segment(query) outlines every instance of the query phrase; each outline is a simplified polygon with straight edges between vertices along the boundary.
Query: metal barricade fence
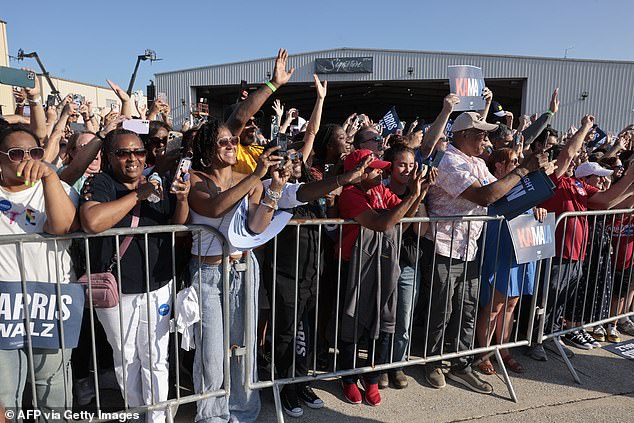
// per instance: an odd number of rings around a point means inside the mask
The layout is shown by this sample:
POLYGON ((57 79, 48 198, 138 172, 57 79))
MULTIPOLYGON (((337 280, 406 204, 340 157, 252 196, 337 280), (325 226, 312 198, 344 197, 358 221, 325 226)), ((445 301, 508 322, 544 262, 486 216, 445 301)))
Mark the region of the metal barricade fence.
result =
POLYGON ((576 382, 580 384, 580 379, 561 345, 561 337, 575 335, 581 330, 600 327, 607 323, 616 324, 617 320, 634 315, 634 311, 628 308, 628 297, 634 296, 634 287, 632 283, 634 232, 632 218, 634 209, 620 209, 561 213, 556 220, 557 233, 561 230, 563 240, 554 258, 548 260, 543 287, 543 294, 540 303, 537 339, 539 343, 552 340, 576 382))
MULTIPOLYGON (((265 283, 269 278, 271 361, 266 380, 257 381, 248 376, 247 387, 251 389, 273 388, 278 422, 285 420, 279 391, 287 385, 354 375, 366 375, 419 364, 437 364, 445 360, 462 360, 460 364, 471 365, 470 356, 479 355, 485 360, 492 355, 496 356, 512 400, 517 400, 500 351, 506 349, 530 344, 533 330, 537 296, 533 294, 529 310, 521 310, 524 293, 532 283, 533 274, 515 262, 509 235, 501 229, 507 225, 502 217, 467 216, 463 217, 406 218, 396 226, 396 266, 401 260, 403 235, 410 226, 418 228, 414 252, 422 251, 408 271, 414 271, 414 283, 406 301, 399 301, 397 307, 409 304, 410 312, 391 318, 406 319, 408 323, 394 321, 392 325, 407 328, 397 341, 407 344, 403 358, 394 356, 394 326, 385 334, 379 330, 370 334, 359 309, 367 299, 364 284, 373 283, 377 290, 389 286, 397 291, 399 282, 388 276, 382 280, 382 268, 387 262, 377 259, 375 279, 370 282, 373 273, 362 267, 362 256, 368 259, 394 253, 381 240, 376 249, 376 233, 360 226, 356 222, 338 219, 292 220, 284 231, 267 245, 263 262, 265 283), (450 251, 457 251, 454 247, 467 246, 463 259, 438 254, 438 242, 426 241, 422 236, 428 224, 436 234, 440 225, 451 232, 446 241, 450 251), (375 244, 358 246, 349 263, 343 260, 341 244, 345 236, 343 227, 359 229, 359 240, 368 239, 375 244), (509 292, 511 280, 520 285, 518 298, 502 294, 502 304, 498 300, 494 311, 493 295, 499 276, 503 291, 509 292), (517 316, 526 316, 525 336, 517 327, 513 334, 513 307, 517 316), (491 293, 491 301, 484 307, 480 308, 480 287, 491 293), (470 237, 477 238, 481 229, 478 253, 470 257, 475 243, 465 243, 470 237), (489 260, 487 280, 482 280, 482 270, 485 257, 489 260), (318 366, 318 357, 326 356, 331 359, 326 368, 318 366), (492 239, 487 239, 487 228, 490 224, 498 228, 492 239), (414 326, 414 302, 418 296, 418 325, 414 326), (345 326, 353 339, 343 342, 342 334, 345 326), (497 327, 499 342, 492 341, 498 319, 503 323, 497 327), (353 313, 346 313, 342 306, 347 299, 353 313), (367 358, 364 364, 358 360, 360 351, 367 358), (419 275, 421 295, 417 295, 416 286, 419 275), (366 337, 369 342, 367 349, 361 346, 366 337), (497 262, 500 255, 510 263, 497 262), (327 339, 330 349, 322 349, 327 339), (499 275, 498 269, 504 269, 505 275, 499 275), (480 313, 484 314, 478 327, 480 313), (480 338, 480 345, 476 345, 476 338, 480 338), (309 339, 312 347, 305 345, 309 339)), ((245 316, 247 334, 255 333, 257 311, 251 307, 245 316)), ((537 281, 540 277, 541 262, 529 263, 537 281)), ((250 346, 247 350, 247 367, 251 368, 256 359, 250 346)), ((249 285, 246 294, 248 305, 258 293, 249 285)), ((372 301, 386 300, 376 290, 372 301)), ((247 345, 254 346, 256 339, 247 338, 247 345)), ((372 307, 376 320, 381 309, 372 307)))
MULTIPOLYGON (((164 412, 166 421, 172 422, 178 406, 211 397, 230 396, 230 357, 229 330, 230 325, 229 308, 230 274, 229 247, 222 235, 214 228, 201 225, 164 225, 151 227, 111 229, 99 234, 74 233, 62 236, 53 236, 37 234, 0 236, 0 245, 14 244, 16 248, 16 264, 19 268, 22 299, 21 307, 24 312, 26 343, 20 350, 25 350, 28 364, 28 373, 26 377, 30 383, 34 409, 42 416, 42 409, 58 419, 66 419, 65 412, 72 411, 72 379, 69 371, 71 350, 66 348, 65 339, 64 318, 58 318, 62 373, 63 383, 56 389, 63 389, 64 395, 63 404, 39 404, 34 365, 34 349, 32 345, 32 307, 42 306, 28 296, 27 280, 24 259, 24 246, 33 243, 46 243, 48 252, 55 252, 55 280, 48 281, 56 286, 56 300, 55 315, 61 317, 64 305, 62 301, 62 286, 66 285, 60 261, 60 253, 67 251, 72 240, 81 240, 85 249, 86 271, 90 275, 90 239, 113 237, 117 255, 116 278, 120 282, 122 270, 119 265, 119 247, 121 238, 128 235, 143 236, 144 263, 138 263, 143 267, 145 276, 145 310, 148 316, 147 321, 138 324, 147 324, 147 332, 151 342, 153 331, 150 325, 152 311, 150 307, 150 279, 148 249, 149 237, 163 235, 169 240, 172 273, 165 278, 171 278, 171 298, 167 312, 169 320, 169 310, 174 310, 177 292, 176 260, 177 256, 177 240, 181 235, 192 234, 200 247, 201 233, 208 232, 220 240, 223 251, 222 305, 223 313, 223 382, 220 389, 186 396, 181 395, 180 370, 175 372, 175 398, 157 401, 157 383, 167 383, 167 379, 159 382, 155 374, 154 364, 158 359, 155 342, 146 343, 149 360, 149 380, 152 401, 149 405, 130 404, 129 397, 135 395, 138 403, 139 392, 129 392, 124 382, 122 392, 124 407, 118 410, 115 406, 104 404, 99 387, 99 368, 96 347, 94 311, 92 295, 92 281, 90 276, 88 285, 89 299, 85 306, 85 313, 89 313, 91 356, 83 358, 93 363, 96 408, 90 409, 88 414, 81 414, 76 408, 73 420, 86 421, 101 421, 120 420, 124 411, 128 418, 136 413, 164 412)), ((173 352, 170 359, 175 361, 176 369, 180 369, 179 341, 176 331, 167 331, 173 333, 173 352)), ((199 277, 191 285, 197 290, 199 300, 201 296, 201 261, 198 257, 197 269, 199 277)), ((129 359, 123 355, 125 349, 123 336, 119 336, 120 361, 127 364, 129 359)), ((119 334, 125 333, 122 307, 118 307, 119 334)), ((18 418, 21 404, 17 404, 17 408, 5 416, 18 418)), ((122 365, 123 381, 127 380, 128 365, 122 365)), ((41 257, 43 266, 48 266, 50 257, 41 257)), ((202 319, 202 301, 198 301, 199 311, 202 319)), ((119 299, 124 297, 119 283, 119 299)), ((23 414, 32 417, 38 417, 37 413, 23 414)), ((200 334, 203 341, 202 324, 199 324, 200 334)), ((5 411, 13 408, 3 404, 5 411)))

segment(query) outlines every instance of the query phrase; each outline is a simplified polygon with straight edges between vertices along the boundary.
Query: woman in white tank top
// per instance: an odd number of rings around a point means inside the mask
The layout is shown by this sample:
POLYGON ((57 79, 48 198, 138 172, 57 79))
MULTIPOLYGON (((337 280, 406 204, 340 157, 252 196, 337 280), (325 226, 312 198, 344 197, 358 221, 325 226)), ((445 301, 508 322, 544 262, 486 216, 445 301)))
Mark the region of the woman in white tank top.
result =
MULTIPOLYGON (((262 233, 270 223, 283 187, 290 175, 290 166, 271 172, 273 180, 269 189, 264 190, 261 181, 270 167, 277 168, 282 158, 272 154, 276 149, 267 150, 259 157, 257 166, 253 174, 245 175, 233 171, 239 139, 217 120, 212 118, 198 132, 194 145, 193 165, 195 170, 191 177, 191 190, 189 198, 192 222, 209 225, 221 230, 228 225, 237 204, 248 197, 248 229, 254 233, 262 233)), ((191 270, 193 286, 198 290, 202 313, 201 320, 195 330, 196 349, 194 367, 194 385, 197 393, 216 391, 223 387, 223 320, 222 245, 223 241, 212 235, 202 235, 199 245, 197 238, 193 241, 191 270), (199 259, 202 264, 199 270, 199 259)), ((245 372, 251 372, 255 377, 255 362, 252 369, 244 369, 246 361, 232 355, 230 368, 231 376, 230 397, 209 398, 198 401, 196 421, 209 421, 217 419, 245 422, 255 421, 259 412, 260 404, 258 392, 244 389, 245 372)), ((259 270, 256 261, 252 261, 251 281, 247 279, 240 263, 241 252, 230 246, 232 257, 229 300, 230 326, 230 345, 245 346, 244 333, 245 284, 253 284, 256 293, 259 285, 259 270)), ((254 316, 253 328, 258 319, 254 316)), ((253 304, 253 309, 257 311, 257 304, 253 304)))

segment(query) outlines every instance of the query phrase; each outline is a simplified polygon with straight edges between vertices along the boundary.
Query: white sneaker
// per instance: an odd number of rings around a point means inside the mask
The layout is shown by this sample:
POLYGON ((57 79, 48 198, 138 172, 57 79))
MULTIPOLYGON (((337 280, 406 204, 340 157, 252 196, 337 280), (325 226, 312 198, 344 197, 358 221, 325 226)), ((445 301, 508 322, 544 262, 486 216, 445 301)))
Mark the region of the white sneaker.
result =
POLYGON ((89 404, 94 400, 96 396, 94 386, 94 379, 90 376, 78 380, 73 384, 74 396, 77 405, 81 406, 85 406, 89 404))

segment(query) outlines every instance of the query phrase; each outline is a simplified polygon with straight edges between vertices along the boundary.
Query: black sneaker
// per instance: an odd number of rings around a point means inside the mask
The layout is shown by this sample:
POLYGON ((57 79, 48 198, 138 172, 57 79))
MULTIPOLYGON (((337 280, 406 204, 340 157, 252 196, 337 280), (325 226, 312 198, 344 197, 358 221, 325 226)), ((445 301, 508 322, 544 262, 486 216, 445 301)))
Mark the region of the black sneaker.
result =
POLYGON ((601 348, 602 346, 597 340, 584 329, 581 329, 580 332, 588 344, 589 344, 594 348, 601 348))
POLYGON ((568 344, 577 348, 585 350, 589 350, 593 348, 593 347, 585 338, 583 334, 579 331, 575 331, 565 334, 563 340, 568 344))
POLYGON ((285 413, 290 416, 297 418, 303 416, 303 410, 299 402, 298 396, 294 386, 285 386, 280 393, 281 403, 285 413))
POLYGON ((310 386, 306 385, 305 386, 297 388, 297 394, 298 398, 302 400, 307 406, 313 409, 319 409, 324 406, 324 402, 318 397, 310 386))

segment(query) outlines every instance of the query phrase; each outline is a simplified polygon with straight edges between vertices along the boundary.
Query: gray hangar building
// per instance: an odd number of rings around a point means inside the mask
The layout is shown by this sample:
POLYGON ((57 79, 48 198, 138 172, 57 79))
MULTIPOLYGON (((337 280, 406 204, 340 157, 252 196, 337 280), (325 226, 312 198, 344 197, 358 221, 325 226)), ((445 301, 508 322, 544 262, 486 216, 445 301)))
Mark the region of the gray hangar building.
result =
MULTIPOLYGON (((606 131, 616 132, 634 121, 634 62, 456 53, 371 49, 341 48, 289 55, 288 66, 296 69, 289 83, 273 95, 262 108, 266 116, 272 115, 271 104, 278 97, 285 106, 298 108, 300 116, 309 119, 315 99, 312 74, 317 72, 321 80, 328 80, 328 92, 321 122, 343 122, 348 115, 354 112, 366 113, 376 122, 394 105, 400 119, 410 122, 417 117, 431 123, 441 108, 443 98, 449 91, 447 68, 452 65, 472 65, 482 68, 487 86, 494 92, 494 98, 515 115, 515 123, 520 114, 540 113, 547 110, 552 92, 556 87, 560 88, 560 111, 553 121, 553 126, 559 130, 567 130, 570 125, 579 126, 583 114, 594 114, 600 127, 606 131)), ((238 99, 241 86, 253 91, 271 78, 275 57, 166 72, 156 74, 156 92, 166 92, 172 108, 174 122, 178 125, 190 116, 191 112, 207 111, 211 115, 222 117, 224 110, 238 99)), ((263 129, 269 125, 262 122, 263 129)))

